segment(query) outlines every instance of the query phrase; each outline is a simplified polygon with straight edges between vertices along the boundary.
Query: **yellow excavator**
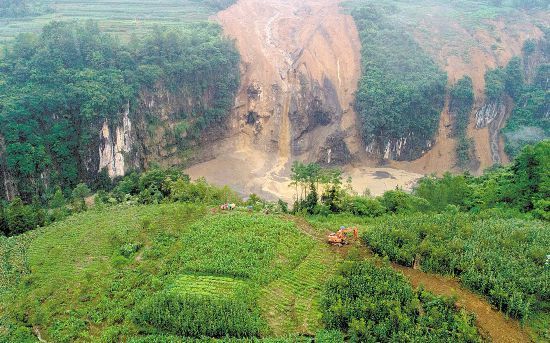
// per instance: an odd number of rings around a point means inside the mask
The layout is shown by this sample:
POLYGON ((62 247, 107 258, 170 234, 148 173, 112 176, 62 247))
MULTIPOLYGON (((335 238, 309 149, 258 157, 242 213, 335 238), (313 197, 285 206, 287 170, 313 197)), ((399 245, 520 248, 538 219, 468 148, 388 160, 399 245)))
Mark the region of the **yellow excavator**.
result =
POLYGON ((356 241, 358 237, 358 231, 357 227, 347 228, 343 226, 336 232, 333 232, 328 235, 327 238, 328 243, 332 245, 339 246, 349 244, 349 239, 346 233, 353 232, 353 236, 356 241))

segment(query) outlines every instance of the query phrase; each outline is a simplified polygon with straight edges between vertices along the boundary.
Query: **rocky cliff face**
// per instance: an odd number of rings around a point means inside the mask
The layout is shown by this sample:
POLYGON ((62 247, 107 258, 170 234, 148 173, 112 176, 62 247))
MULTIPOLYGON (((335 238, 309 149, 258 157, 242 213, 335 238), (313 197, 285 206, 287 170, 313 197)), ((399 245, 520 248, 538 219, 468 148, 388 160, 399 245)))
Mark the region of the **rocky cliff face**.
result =
POLYGON ((104 120, 99 136, 99 162, 98 173, 105 168, 109 176, 112 178, 119 176, 123 176, 128 168, 127 166, 130 161, 126 161, 131 151, 132 146, 135 142, 135 134, 132 129, 132 123, 129 117, 130 111, 130 103, 128 102, 125 109, 122 114, 120 121, 114 128, 109 124, 108 120, 104 120))
POLYGON ((291 160, 316 161, 326 165, 340 165, 349 162, 352 153, 361 150, 356 135, 355 114, 351 106, 360 71, 360 63, 358 35, 351 17, 341 13, 337 2, 329 0, 300 2, 276 0, 266 1, 245 0, 219 14, 218 18, 228 35, 235 38, 243 61, 242 83, 233 116, 233 126, 234 145, 239 145, 241 149, 256 150, 258 155, 266 153, 274 156, 267 162, 272 166, 265 166, 282 174, 289 169, 291 160))
MULTIPOLYGON (((136 99, 129 99, 120 112, 99 121, 89 123, 87 130, 91 134, 88 143, 78 147, 78 154, 74 156, 79 175, 90 185, 94 184, 100 172, 104 170, 110 178, 122 177, 130 170, 142 170, 154 164, 169 166, 179 165, 183 162, 182 151, 202 142, 201 137, 188 140, 185 132, 178 132, 177 127, 182 121, 182 113, 191 113, 195 101, 182 89, 175 93, 168 90, 161 81, 153 89, 142 89, 136 99)), ((10 174, 5 156, 5 145, 3 139, 0 135, 0 198, 11 200, 20 194, 21 182, 25 182, 25 187, 30 186, 33 194, 48 187, 51 176, 56 174, 55 165, 49 166, 40 176, 40 180, 19 180, 10 174)), ((224 134, 223 125, 216 125, 216 128, 210 130, 216 139, 223 138, 224 134)), ((208 106, 210 100, 206 93, 201 100, 208 106)))
POLYGON ((10 173, 6 166, 7 166, 5 156, 5 143, 4 139, 0 134, 0 198, 4 197, 5 199, 10 200, 19 195, 18 193, 14 177, 10 173))
POLYGON ((502 98, 494 100, 486 100, 480 108, 475 112, 475 128, 480 129, 487 128, 489 133, 489 147, 492 163, 499 164, 503 163, 503 152, 501 152, 500 139, 499 135, 502 128, 513 107, 513 102, 509 97, 503 96, 502 98))
MULTIPOLYGON (((472 78, 475 97, 474 110, 471 115, 466 137, 474 141, 473 163, 470 170, 475 173, 480 173, 495 163, 507 161, 498 127, 504 125, 511 108, 506 99, 486 102, 484 93, 485 85, 485 73, 490 69, 506 66, 512 57, 521 55, 524 42, 529 39, 539 40, 543 32, 537 27, 550 24, 547 17, 539 16, 520 11, 512 15, 506 15, 492 19, 487 19, 471 24, 449 16, 449 7, 454 5, 441 3, 428 8, 423 8, 407 19, 415 39, 448 74, 449 84, 452 85, 465 75, 472 78)), ((430 149, 420 158, 411 162, 393 163, 392 166, 424 174, 435 173, 441 174, 450 170, 460 171, 456 168, 456 142, 448 131, 454 124, 447 107, 442 113, 439 131, 430 149)), ((421 1, 415 6, 422 7, 421 1)))

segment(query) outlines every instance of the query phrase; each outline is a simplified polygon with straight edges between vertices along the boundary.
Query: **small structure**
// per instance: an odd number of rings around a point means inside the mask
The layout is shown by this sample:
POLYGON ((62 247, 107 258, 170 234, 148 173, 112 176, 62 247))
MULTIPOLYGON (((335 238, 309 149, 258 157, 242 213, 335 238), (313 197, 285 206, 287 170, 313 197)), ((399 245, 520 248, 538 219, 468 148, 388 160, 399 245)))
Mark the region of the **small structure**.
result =
POLYGON ((328 243, 333 245, 340 246, 344 245, 349 244, 349 240, 347 235, 346 234, 346 233, 353 232, 353 236, 356 241, 358 238, 358 229, 355 227, 351 228, 347 228, 343 226, 341 226, 339 230, 336 232, 330 233, 327 237, 327 239, 328 243))

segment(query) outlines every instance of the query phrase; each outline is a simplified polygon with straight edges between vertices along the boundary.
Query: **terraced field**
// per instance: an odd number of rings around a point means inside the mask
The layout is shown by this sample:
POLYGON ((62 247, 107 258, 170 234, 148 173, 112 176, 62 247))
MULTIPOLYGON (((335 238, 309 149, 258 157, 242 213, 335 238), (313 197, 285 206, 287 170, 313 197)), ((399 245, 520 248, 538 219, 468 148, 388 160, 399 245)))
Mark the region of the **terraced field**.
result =
POLYGON ((97 20, 103 30, 120 35, 124 38, 128 38, 132 32, 138 34, 151 29, 155 25, 181 26, 190 23, 208 19, 208 17, 216 12, 217 8, 207 1, 193 0, 160 0, 156 1, 138 0, 106 0, 90 1, 68 0, 58 0, 54 1, 45 1, 54 11, 38 17, 10 19, 0 19, 0 44, 11 39, 21 32, 37 32, 46 24, 53 20, 85 20, 90 19, 97 20))
POLYGON ((228 277, 210 276, 188 275, 183 275, 176 280, 174 284, 170 289, 173 292, 177 292, 177 293, 219 298, 235 297, 239 291, 246 287, 246 283, 243 281, 228 277))
MULTIPOLYGON (((169 204, 165 205, 128 207, 122 206, 80 214, 44 229, 37 230, 22 236, 0 240, 0 281, 9 285, 0 289, 0 343, 4 334, 15 335, 22 341, 35 337, 38 331, 46 341, 64 342, 79 341, 89 336, 92 340, 117 341, 149 333, 159 325, 164 327, 155 331, 165 334, 181 334, 173 330, 180 319, 174 313, 163 313, 169 307, 159 305, 181 306, 182 302, 194 302, 197 316, 213 306, 233 307, 241 313, 250 307, 251 324, 268 334, 316 333, 320 326, 319 299, 323 282, 334 271, 339 257, 327 246, 318 243, 315 231, 305 232, 289 219, 254 213, 224 213, 209 215, 205 206, 169 204), (261 318, 261 324, 255 325, 255 318, 261 318), (171 321, 166 320, 167 315, 174 315, 171 321)), ((195 327, 188 321, 187 328, 195 327)))
POLYGON ((341 257, 327 246, 317 244, 302 262, 294 269, 285 274, 262 289, 259 301, 259 305, 272 333, 277 336, 281 336, 289 332, 304 334, 315 334, 321 327, 321 313, 319 309, 319 303, 322 285, 336 270, 341 257))
MULTIPOLYGON (((323 329, 320 304, 325 282, 336 273, 343 259, 354 250, 360 258, 373 259, 367 248, 331 247, 325 243, 326 232, 338 223, 350 224, 355 222, 364 230, 367 226, 364 220, 352 220, 348 217, 309 218, 310 224, 304 218, 239 212, 211 214, 205 206, 166 204, 150 206, 120 206, 104 210, 89 211, 48 227, 18 237, 0 239, 0 342, 7 335, 23 341, 35 339, 38 334, 47 341, 66 342, 86 340, 119 341, 151 334, 202 336, 221 331, 265 336, 314 335, 323 329), (229 327, 220 327, 219 322, 206 322, 204 313, 227 316, 229 327), (189 312, 182 317, 177 310, 182 308, 189 312), (230 316, 236 313, 247 322, 230 316), (180 332, 183 322, 186 329, 180 332)), ((481 331, 498 342, 500 330, 510 336, 527 337, 516 322, 505 318, 500 312, 491 310, 486 301, 460 288, 458 304, 477 314, 481 331), (469 306, 471 299, 484 306, 469 306)), ((451 281, 408 268, 393 266, 405 274, 415 286, 422 284, 437 294, 456 294, 448 286, 451 281)))

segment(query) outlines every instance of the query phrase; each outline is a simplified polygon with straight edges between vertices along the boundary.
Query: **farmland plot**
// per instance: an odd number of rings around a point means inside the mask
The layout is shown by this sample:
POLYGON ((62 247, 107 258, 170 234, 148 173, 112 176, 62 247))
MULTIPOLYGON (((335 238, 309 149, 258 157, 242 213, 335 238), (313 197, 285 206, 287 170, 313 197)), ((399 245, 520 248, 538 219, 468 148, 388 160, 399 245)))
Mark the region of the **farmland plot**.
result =
POLYGON ((44 1, 53 11, 37 17, 13 18, 0 19, 0 43, 13 39, 20 32, 33 32, 38 33, 43 26, 53 20, 76 20, 80 21, 91 19, 99 22, 101 28, 107 32, 118 34, 124 38, 128 38, 133 33, 139 34, 151 29, 154 25, 173 26, 180 26, 194 22, 206 20, 220 8, 228 5, 231 1, 219 1, 207 0, 203 1, 191 0, 162 0, 158 1, 136 0, 105 0, 91 1, 69 0, 61 0, 57 1, 44 1))
MULTIPOLYGON (((301 265, 308 255, 310 259, 325 258, 317 253, 309 255, 317 242, 297 229, 295 224, 282 218, 260 214, 237 213, 209 215, 205 206, 174 203, 150 206, 123 206, 91 211, 70 217, 64 221, 19 237, 27 239, 28 243, 15 244, 13 239, 1 239, 0 244, 1 278, 9 283, 9 287, 3 287, 2 317, 0 321, 0 343, 4 337, 17 337, 22 341, 35 337, 34 328, 38 328, 46 341, 67 342, 87 340, 120 341, 134 337, 207 336, 258 337, 270 332, 263 308, 257 302, 279 278, 288 278, 295 269, 303 275, 307 274, 306 266, 316 264, 311 262, 301 265)), ((319 292, 322 277, 311 277, 309 288, 319 292)), ((312 292, 298 294, 305 302, 312 292)), ((323 268, 317 268, 314 275, 322 274, 323 268)))

